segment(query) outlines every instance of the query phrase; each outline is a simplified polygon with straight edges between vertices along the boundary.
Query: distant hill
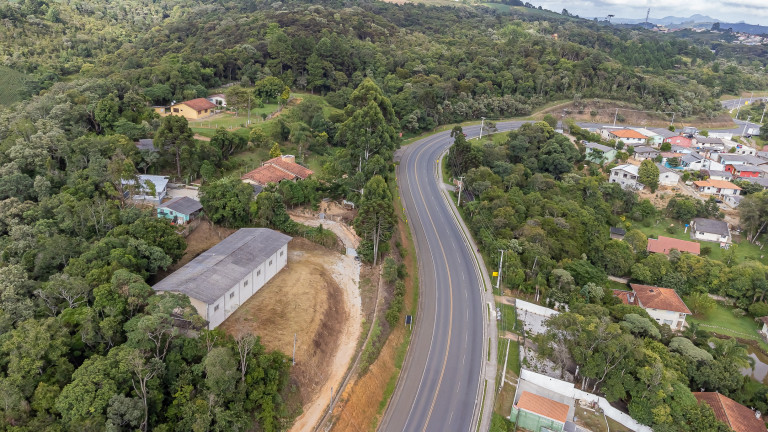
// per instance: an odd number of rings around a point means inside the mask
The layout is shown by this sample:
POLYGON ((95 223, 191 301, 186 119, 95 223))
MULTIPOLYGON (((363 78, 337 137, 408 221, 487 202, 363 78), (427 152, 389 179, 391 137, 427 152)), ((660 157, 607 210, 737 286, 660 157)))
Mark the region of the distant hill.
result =
MULTIPOLYGON (((671 27, 687 27, 710 28, 713 23, 719 22, 722 29, 731 29, 736 32, 740 32, 754 34, 758 35, 763 34, 768 34, 768 26, 749 24, 743 22, 733 23, 726 22, 704 15, 696 14, 689 17, 681 17, 669 16, 662 18, 655 18, 651 17, 648 19, 649 23, 671 27)), ((645 18, 640 18, 636 19, 632 18, 614 18, 611 19, 611 23, 620 25, 621 24, 633 25, 645 23, 645 18)))

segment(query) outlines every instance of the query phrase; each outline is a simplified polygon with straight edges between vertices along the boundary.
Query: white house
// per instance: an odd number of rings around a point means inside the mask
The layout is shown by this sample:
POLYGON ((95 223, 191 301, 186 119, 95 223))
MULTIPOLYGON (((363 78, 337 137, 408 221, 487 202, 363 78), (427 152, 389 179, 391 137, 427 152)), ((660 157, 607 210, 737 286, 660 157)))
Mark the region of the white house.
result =
POLYGON ((646 141, 648 145, 658 148, 666 137, 652 130, 643 128, 631 128, 641 134, 647 137, 646 141))
POLYGON ((659 184, 665 186, 673 186, 677 185, 680 179, 680 174, 675 170, 668 168, 662 164, 658 163, 656 164, 659 169, 659 184))
POLYGON ((720 180, 713 180, 698 181, 694 181, 694 187, 697 192, 704 194, 720 196, 720 197, 732 195, 740 195, 741 191, 740 187, 728 181, 720 180))
POLYGON ((681 158, 681 165, 684 170, 690 171, 709 170, 724 171, 725 167, 723 164, 710 159, 705 158, 696 152, 684 155, 681 158))
POLYGON ((614 167, 611 171, 609 182, 612 183, 618 183, 625 189, 641 189, 645 186, 638 181, 638 166, 628 164, 624 164, 614 167))
POLYGON ((723 171, 709 170, 705 172, 709 177, 710 180, 719 180, 730 181, 733 179, 733 175, 729 172, 727 171, 723 171))
POLYGON ((646 144, 648 137, 634 130, 630 129, 612 129, 607 131, 608 139, 612 139, 618 141, 622 141, 628 145, 641 145, 646 144))
MULTIPOLYGON (((139 185, 132 191, 126 191, 126 197, 133 201, 149 203, 155 205, 159 205, 166 195, 167 191, 168 177, 155 175, 138 175, 138 181, 139 185)), ((124 180, 122 185, 135 185, 134 180, 124 180)))
POLYGON ((682 330, 685 325, 686 316, 692 313, 676 292, 672 289, 638 284, 629 284, 633 292, 618 292, 622 295, 613 294, 621 299, 624 303, 639 306, 646 310, 647 313, 660 324, 666 324, 675 330, 682 330))
POLYGON ((740 195, 729 195, 731 196, 726 196, 722 199, 724 203, 732 208, 737 208, 744 196, 740 195))
POLYGON ((237 231, 194 259, 184 266, 153 286, 154 291, 180 293, 188 296, 202 318, 208 321, 208 329, 214 329, 219 325, 250 297, 261 288, 287 264, 287 245, 291 237, 276 231, 264 228, 245 228, 237 231))
POLYGON ((712 219, 700 218, 696 218, 691 221, 691 231, 692 237, 698 240, 714 242, 720 243, 721 245, 731 243, 731 235, 727 222, 712 219))
POLYGON ((704 149, 708 151, 722 151, 725 149, 725 145, 722 140, 723 139, 718 138, 699 136, 695 136, 696 144, 697 148, 704 149))
POLYGON ((759 166, 768 163, 768 161, 760 157, 753 155, 742 155, 727 153, 722 153, 717 155, 718 162, 724 165, 752 165, 759 166))
POLYGON ((226 98, 224 94, 215 94, 210 96, 207 99, 211 102, 220 107, 227 107, 226 98))

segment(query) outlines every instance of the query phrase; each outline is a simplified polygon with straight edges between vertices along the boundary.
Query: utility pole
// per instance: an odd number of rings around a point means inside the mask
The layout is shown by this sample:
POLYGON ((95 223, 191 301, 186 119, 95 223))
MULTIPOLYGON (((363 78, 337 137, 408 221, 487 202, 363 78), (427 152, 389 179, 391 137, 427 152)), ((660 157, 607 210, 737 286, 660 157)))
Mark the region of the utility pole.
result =
POLYGON ((677 113, 673 112, 672 120, 670 126, 674 126, 674 119, 676 114, 677 113))
POLYGON ((481 117, 481 127, 479 139, 481 140, 482 139, 482 135, 484 126, 484 123, 485 117, 481 117))
POLYGON ((499 265, 499 268, 497 282, 497 287, 496 287, 499 292, 499 295, 501 295, 500 286, 500 284, 502 276, 502 267, 504 250, 500 250, 501 254, 499 265))
POLYGON ((753 96, 754 92, 751 92, 750 98, 749 100, 749 104, 751 104, 753 99, 753 96))
POLYGON ((768 108, 768 104, 766 104, 764 108, 764 109, 763 113, 761 117, 760 123, 761 127, 763 125, 763 121, 765 116, 766 108, 768 108))
POLYGON ((462 193, 463 181, 464 176, 460 176, 462 177, 459 177, 459 190, 457 204, 457 208, 460 207, 461 193, 462 193))
POLYGON ((296 366, 295 365, 296 363, 295 360, 296 348, 297 336, 295 332, 294 337, 293 352, 292 361, 292 365, 296 366))
POLYGON ((616 126, 618 111, 619 110, 617 107, 615 115, 614 120, 613 126, 615 127, 616 126))
POLYGON ((248 118, 247 123, 249 127, 251 123, 250 117, 251 115, 251 95, 249 91, 248 111, 248 118))
POLYGON ((746 129, 749 123, 751 116, 748 116, 747 120, 744 125, 744 128, 742 133, 742 137, 744 137, 746 132, 746 129))
POLYGON ((741 102, 742 98, 740 96, 737 109, 737 113, 735 118, 738 120, 739 112, 740 112, 741 102))
POLYGON ((332 413, 333 403, 333 387, 331 387, 331 397, 329 405, 329 414, 332 413))

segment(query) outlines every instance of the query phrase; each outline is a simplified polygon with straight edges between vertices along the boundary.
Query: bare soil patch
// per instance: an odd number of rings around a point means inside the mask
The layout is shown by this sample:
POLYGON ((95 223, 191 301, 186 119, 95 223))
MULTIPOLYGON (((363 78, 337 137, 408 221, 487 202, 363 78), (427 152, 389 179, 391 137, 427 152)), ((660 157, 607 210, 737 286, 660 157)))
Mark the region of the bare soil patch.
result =
MULTIPOLYGON (((616 113, 616 109, 619 108, 619 115, 625 119, 619 123, 648 127, 666 127, 670 125, 671 114, 644 112, 637 111, 647 111, 640 107, 622 102, 591 99, 581 100, 578 104, 573 102, 563 103, 536 113, 533 117, 539 119, 548 113, 559 119, 565 114, 565 118, 573 119, 578 122, 584 122, 612 124, 616 113), (595 116, 591 115, 594 111, 595 116)), ((676 117, 675 122, 676 126, 685 125, 692 125, 702 128, 730 128, 734 126, 733 119, 726 111, 713 119, 696 117, 683 119, 676 117)))
POLYGON ((337 388, 353 356, 361 330, 361 308, 358 288, 359 265, 353 258, 339 254, 302 238, 295 238, 289 243, 288 265, 236 311, 219 327, 229 334, 248 331, 258 335, 267 349, 275 349, 292 356, 295 333, 297 335, 296 352, 296 364, 291 370, 291 382, 299 387, 298 403, 303 407, 303 414, 299 416, 291 430, 296 431, 310 430, 321 417, 324 412, 332 387, 337 388))
MULTIPOLYGON (((333 410, 333 431, 355 432, 371 430, 375 430, 381 420, 383 413, 382 407, 389 401, 384 399, 386 392, 391 380, 396 377, 395 372, 403 365, 397 363, 398 351, 407 336, 407 329, 402 325, 398 325, 391 332, 379 354, 378 358, 371 365, 366 373, 352 384, 347 386, 339 402, 333 410)), ((408 255, 404 260, 408 274, 417 275, 416 263, 412 256, 415 252, 411 247, 407 232, 408 228, 402 218, 398 218, 398 239, 403 246, 408 248, 408 255)), ((405 279, 406 289, 406 294, 404 298, 404 311, 409 314, 414 308, 414 291, 419 288, 414 285, 415 278, 411 276, 405 279)), ((386 310, 380 306, 379 313, 380 320, 386 310)))

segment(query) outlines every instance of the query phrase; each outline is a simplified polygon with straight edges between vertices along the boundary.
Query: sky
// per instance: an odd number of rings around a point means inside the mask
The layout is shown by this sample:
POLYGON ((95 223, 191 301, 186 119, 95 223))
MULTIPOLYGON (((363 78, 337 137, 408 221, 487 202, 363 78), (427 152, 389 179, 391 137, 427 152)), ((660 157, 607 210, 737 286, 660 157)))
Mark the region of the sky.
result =
POLYGON ((527 0, 536 5, 559 13, 565 7, 570 13, 585 17, 604 17, 611 14, 621 18, 645 18, 647 8, 651 9, 650 16, 656 18, 662 18, 667 16, 686 17, 696 14, 706 15, 719 20, 729 22, 738 22, 743 21, 749 24, 768 25, 768 0, 527 0))

